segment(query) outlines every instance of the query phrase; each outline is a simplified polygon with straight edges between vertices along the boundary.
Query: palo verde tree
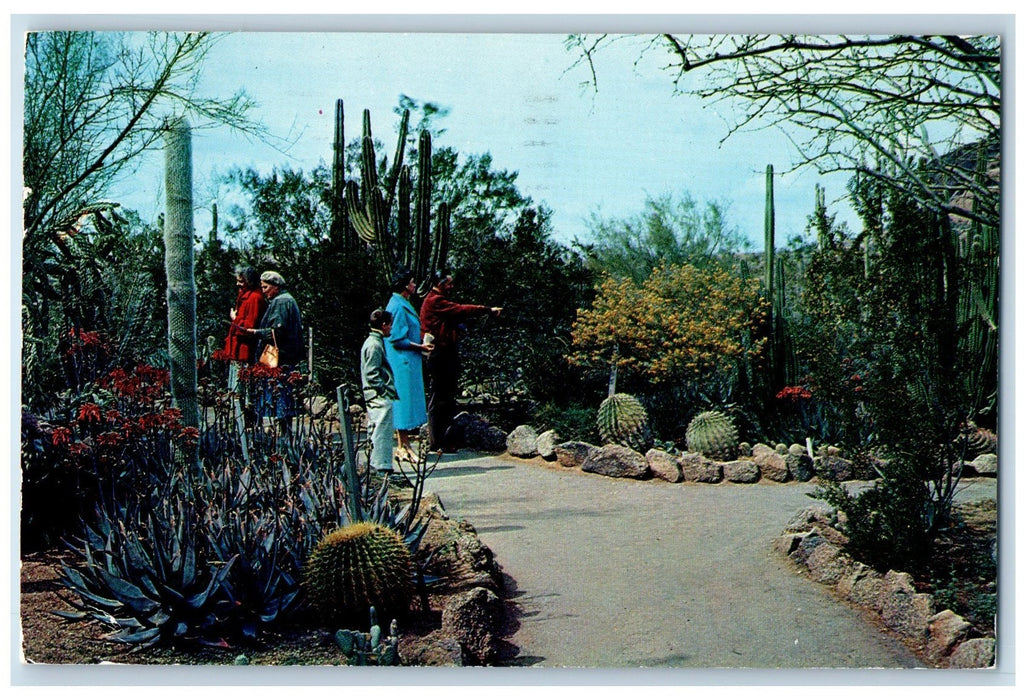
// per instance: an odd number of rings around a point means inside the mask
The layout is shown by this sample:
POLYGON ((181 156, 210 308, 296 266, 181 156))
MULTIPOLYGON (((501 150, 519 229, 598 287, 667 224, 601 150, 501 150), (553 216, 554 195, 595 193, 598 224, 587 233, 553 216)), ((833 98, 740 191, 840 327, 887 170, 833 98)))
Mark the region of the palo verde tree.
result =
POLYGON ((572 364, 601 370, 613 368, 631 390, 669 387, 678 404, 673 407, 677 425, 662 425, 663 431, 681 429, 682 418, 696 409, 699 402, 725 404, 738 381, 737 372, 760 354, 765 340, 755 332, 764 321, 768 310, 757 279, 745 279, 719 266, 703 269, 686 264, 658 266, 640 285, 629 279, 618 280, 607 276, 598 286, 596 298, 589 308, 580 309, 573 327, 573 344, 569 359, 572 364))
POLYGON ((978 179, 974 162, 938 158, 962 145, 981 141, 999 150, 1001 119, 1001 41, 998 35, 959 36, 943 35, 679 35, 666 34, 651 36, 570 35, 565 44, 590 71, 591 81, 597 85, 596 59, 603 48, 615 42, 639 41, 638 52, 655 52, 677 91, 724 103, 732 117, 728 135, 746 128, 780 128, 798 151, 797 166, 812 166, 822 173, 843 171, 879 179, 928 208, 996 227, 1000 224, 999 195, 993 177, 978 179), (959 195, 970 192, 976 204, 970 206, 959 195))

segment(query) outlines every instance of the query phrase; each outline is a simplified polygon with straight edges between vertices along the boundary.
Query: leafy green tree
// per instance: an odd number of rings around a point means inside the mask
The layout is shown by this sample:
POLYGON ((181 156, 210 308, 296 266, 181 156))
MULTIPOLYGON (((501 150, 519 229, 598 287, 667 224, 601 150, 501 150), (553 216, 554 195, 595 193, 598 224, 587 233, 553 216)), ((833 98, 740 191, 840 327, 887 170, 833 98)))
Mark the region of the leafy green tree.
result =
POLYGON ((643 213, 623 219, 604 219, 593 213, 589 222, 589 242, 575 242, 575 247, 582 251, 590 266, 619 278, 629 278, 640 284, 658 266, 688 264, 703 266, 722 261, 726 255, 749 249, 751 245, 746 237, 727 223, 725 207, 716 202, 709 202, 701 208, 689 193, 685 192, 676 198, 669 194, 645 199, 643 213))

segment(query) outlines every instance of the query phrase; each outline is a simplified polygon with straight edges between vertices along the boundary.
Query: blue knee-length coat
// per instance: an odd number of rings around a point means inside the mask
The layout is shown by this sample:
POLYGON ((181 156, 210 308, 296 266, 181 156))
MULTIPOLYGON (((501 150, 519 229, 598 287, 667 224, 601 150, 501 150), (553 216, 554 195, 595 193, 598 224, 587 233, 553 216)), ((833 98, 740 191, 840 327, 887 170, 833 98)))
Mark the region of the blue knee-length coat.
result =
POLYGON ((422 338, 419 317, 409 300, 394 292, 386 308, 393 315, 393 327, 385 346, 387 359, 393 371, 399 399, 393 402, 393 416, 395 429, 410 430, 418 428, 427 421, 426 401, 423 374, 423 361, 420 349, 411 347, 411 343, 420 344, 422 338))

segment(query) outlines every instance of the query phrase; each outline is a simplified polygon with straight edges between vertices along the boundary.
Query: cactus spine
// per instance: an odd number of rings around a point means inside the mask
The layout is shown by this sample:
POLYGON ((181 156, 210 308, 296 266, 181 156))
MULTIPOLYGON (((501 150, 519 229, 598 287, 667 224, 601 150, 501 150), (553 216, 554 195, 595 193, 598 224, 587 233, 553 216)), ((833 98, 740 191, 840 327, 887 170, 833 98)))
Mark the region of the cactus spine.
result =
POLYGON ((186 120, 179 120, 169 127, 166 137, 165 160, 165 186, 167 195, 167 209, 164 228, 165 266, 167 276, 168 342, 172 398, 181 411, 183 425, 199 427, 199 410, 197 396, 196 288, 194 273, 191 147, 191 130, 186 120))
POLYGON ((628 394, 618 393, 607 397, 599 406, 597 420, 598 429, 603 442, 622 445, 640 452, 646 451, 652 442, 647 413, 641 403, 635 397, 628 394))
POLYGON ((345 526, 326 535, 310 555, 305 571, 305 578, 308 594, 314 607, 330 621, 351 621, 364 614, 370 605, 385 613, 399 616, 407 611, 413 593, 411 556, 398 533, 382 525, 366 521, 345 526))
POLYGON ((689 424, 686 431, 686 441, 689 452, 697 452, 715 460, 728 461, 734 459, 738 451, 738 436, 737 431, 730 417, 718 411, 704 411, 695 416, 689 424))

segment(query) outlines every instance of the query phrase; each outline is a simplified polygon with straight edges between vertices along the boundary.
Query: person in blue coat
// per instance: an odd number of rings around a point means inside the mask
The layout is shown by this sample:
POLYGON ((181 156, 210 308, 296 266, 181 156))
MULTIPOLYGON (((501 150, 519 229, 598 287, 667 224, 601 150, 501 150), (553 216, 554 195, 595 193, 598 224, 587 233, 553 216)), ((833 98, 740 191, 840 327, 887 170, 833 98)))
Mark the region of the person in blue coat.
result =
POLYGON ((412 273, 403 269, 393 279, 393 293, 385 309, 393 316, 393 325, 385 346, 387 359, 393 371, 399 399, 393 402, 393 418, 395 428, 398 432, 397 457, 413 459, 410 443, 412 435, 427 421, 422 352, 429 352, 434 345, 423 341, 419 315, 412 302, 416 292, 416 284, 412 273))

